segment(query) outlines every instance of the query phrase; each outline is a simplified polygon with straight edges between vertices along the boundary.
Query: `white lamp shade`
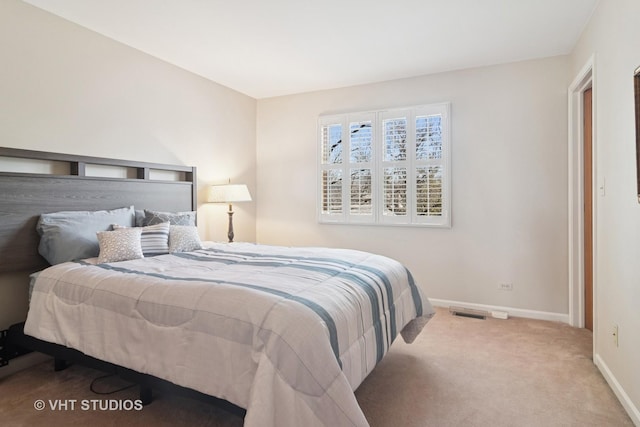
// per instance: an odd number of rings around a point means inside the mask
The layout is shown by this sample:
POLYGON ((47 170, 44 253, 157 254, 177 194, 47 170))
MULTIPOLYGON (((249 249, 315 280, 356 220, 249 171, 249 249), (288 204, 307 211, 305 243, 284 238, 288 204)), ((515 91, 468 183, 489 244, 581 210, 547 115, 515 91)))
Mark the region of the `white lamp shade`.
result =
POLYGON ((226 184, 224 185, 215 185, 210 187, 210 189, 208 201, 215 203, 231 203, 248 201, 252 200, 247 186, 243 184, 226 184))

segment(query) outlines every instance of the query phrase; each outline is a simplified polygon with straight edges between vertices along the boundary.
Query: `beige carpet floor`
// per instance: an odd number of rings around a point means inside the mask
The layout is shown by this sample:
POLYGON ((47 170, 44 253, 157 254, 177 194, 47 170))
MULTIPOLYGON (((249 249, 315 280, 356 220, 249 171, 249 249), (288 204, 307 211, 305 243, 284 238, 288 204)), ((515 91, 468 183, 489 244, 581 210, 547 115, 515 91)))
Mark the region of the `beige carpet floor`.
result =
MULTIPOLYGON (((560 323, 514 318, 507 320, 488 319, 482 320, 452 316, 445 309, 440 309, 414 344, 408 345, 398 338, 387 355, 355 393, 371 427, 525 426, 634 426, 592 361, 592 335, 588 330, 572 328, 560 323)), ((0 426, 65 426, 74 424, 88 426, 242 426, 242 418, 203 402, 167 394, 157 394, 153 403, 139 411, 105 411, 79 408, 53 411, 49 407, 39 412, 33 407, 37 400, 89 399, 137 400, 136 388, 107 396, 98 396, 89 390, 89 384, 101 373, 79 366, 73 366, 62 372, 53 372, 51 363, 43 363, 0 380, 0 426)), ((103 390, 116 388, 122 383, 114 379, 97 383, 96 388, 103 390)))

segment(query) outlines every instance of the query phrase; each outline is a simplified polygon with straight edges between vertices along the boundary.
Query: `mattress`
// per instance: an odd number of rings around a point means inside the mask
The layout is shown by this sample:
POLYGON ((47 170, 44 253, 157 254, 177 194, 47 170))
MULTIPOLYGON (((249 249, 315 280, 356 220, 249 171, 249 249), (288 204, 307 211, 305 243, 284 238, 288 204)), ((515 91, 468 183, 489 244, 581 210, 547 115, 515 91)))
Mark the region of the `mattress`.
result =
POLYGON ((399 333, 409 342, 416 336, 433 313, 430 303, 405 267, 391 258, 353 250, 318 248, 290 248, 239 244, 214 244, 203 250, 107 264, 95 264, 95 260, 63 263, 42 271, 36 279, 24 332, 39 339, 73 348, 93 357, 161 378, 229 401, 247 410, 245 426, 368 426, 353 392, 381 359, 399 333))

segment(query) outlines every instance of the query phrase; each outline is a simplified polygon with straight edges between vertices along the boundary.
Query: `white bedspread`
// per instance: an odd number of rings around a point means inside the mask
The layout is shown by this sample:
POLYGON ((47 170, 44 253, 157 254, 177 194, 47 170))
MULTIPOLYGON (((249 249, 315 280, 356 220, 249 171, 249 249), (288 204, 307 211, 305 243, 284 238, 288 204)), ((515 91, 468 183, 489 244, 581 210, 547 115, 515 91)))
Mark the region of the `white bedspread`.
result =
POLYGON ((90 262, 66 263, 48 268, 38 275, 24 332, 36 338, 74 348, 88 355, 225 399, 247 410, 244 426, 368 426, 353 392, 385 354, 396 335, 412 322, 405 331, 418 332, 434 311, 405 267, 390 258, 357 251, 317 248, 289 248, 243 244, 214 244, 209 248, 193 252, 107 264, 94 265, 90 262))

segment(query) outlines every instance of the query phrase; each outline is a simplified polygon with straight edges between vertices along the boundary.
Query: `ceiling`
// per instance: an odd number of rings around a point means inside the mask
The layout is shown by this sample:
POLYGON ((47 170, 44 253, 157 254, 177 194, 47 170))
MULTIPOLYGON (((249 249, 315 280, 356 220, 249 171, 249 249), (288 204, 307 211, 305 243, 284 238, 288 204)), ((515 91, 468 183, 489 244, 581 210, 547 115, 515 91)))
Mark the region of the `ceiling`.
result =
POLYGON ((26 2, 137 49, 255 98, 262 98, 384 81, 459 69, 566 54, 570 53, 599 0, 324 0, 320 1, 288 0, 23 0, 26 2))

